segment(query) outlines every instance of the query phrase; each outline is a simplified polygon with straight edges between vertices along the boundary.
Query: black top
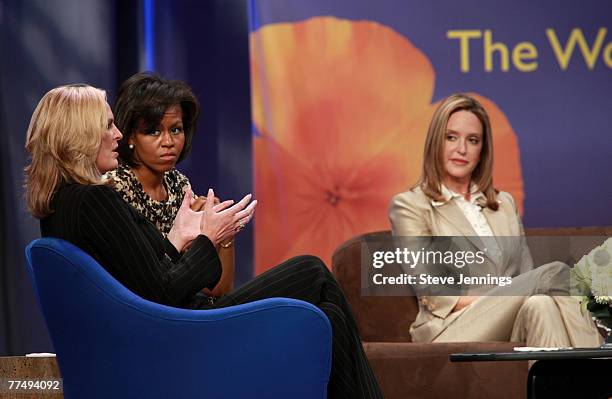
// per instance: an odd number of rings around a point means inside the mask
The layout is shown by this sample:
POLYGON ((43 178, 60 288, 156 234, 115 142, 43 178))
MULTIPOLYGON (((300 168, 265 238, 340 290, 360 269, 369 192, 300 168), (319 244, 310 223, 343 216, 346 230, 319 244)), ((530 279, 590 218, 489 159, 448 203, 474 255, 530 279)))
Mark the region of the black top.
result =
POLYGON ((118 193, 108 186, 94 185, 68 184, 61 187, 54 195, 52 202, 53 214, 41 220, 41 233, 43 237, 55 237, 71 242, 92 256, 115 278, 133 292, 146 299, 159 303, 177 307, 198 307, 201 302, 196 295, 203 287, 213 288, 221 277, 221 265, 215 247, 206 236, 200 235, 194 240, 190 249, 181 256, 176 250, 143 215, 122 200, 118 193))

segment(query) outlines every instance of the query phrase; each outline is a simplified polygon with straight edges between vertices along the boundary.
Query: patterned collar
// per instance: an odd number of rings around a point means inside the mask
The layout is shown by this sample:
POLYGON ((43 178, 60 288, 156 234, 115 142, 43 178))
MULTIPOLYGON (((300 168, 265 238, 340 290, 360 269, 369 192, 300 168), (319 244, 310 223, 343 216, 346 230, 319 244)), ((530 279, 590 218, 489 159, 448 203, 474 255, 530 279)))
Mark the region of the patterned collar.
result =
POLYGON ((182 201, 184 194, 184 190, 188 185, 188 179, 174 168, 164 174, 164 184, 168 194, 168 198, 163 201, 157 201, 152 199, 144 190, 141 183, 133 172, 130 167, 124 164, 120 164, 116 170, 109 172, 106 176, 114 181, 114 188, 122 197, 125 201, 139 211, 150 221, 155 224, 157 228, 164 236, 168 234, 172 226, 174 219, 182 201))

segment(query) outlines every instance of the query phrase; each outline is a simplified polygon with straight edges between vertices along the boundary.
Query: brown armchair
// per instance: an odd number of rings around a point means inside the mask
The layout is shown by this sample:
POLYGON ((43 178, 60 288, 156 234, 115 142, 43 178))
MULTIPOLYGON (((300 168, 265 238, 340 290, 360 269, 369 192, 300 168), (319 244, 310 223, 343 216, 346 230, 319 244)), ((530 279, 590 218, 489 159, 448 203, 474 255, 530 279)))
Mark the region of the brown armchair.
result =
MULTIPOLYGON (((389 297, 361 296, 360 287, 361 244, 368 239, 382 239, 391 235, 389 231, 364 234, 349 240, 336 249, 332 262, 333 271, 354 311, 366 352, 387 399, 414 398, 525 398, 528 367, 527 361, 450 363, 449 358, 450 353, 471 352, 490 352, 509 351, 520 344, 507 342, 425 343, 411 343, 409 327, 417 315, 418 307, 415 296, 389 297)), ((612 227, 584 228, 529 229, 526 234, 533 236, 612 236, 612 227)), ((597 240, 586 240, 573 246, 573 251, 584 254, 594 247, 597 240)), ((535 264, 545 263, 552 254, 533 252, 535 264)), ((563 247, 563 240, 556 240, 563 247)))

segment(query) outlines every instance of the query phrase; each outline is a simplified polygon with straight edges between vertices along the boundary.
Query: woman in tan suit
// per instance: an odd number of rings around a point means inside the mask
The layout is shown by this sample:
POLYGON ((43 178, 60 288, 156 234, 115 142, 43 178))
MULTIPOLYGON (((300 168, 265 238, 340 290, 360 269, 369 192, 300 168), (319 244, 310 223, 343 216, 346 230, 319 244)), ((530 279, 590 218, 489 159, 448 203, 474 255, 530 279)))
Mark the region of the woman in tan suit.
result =
POLYGON ((448 97, 434 113, 426 138, 422 176, 417 184, 409 191, 396 195, 391 201, 390 216, 393 234, 400 237, 431 236, 462 236, 476 248, 483 249, 483 242, 494 243, 488 246, 490 261, 496 265, 500 275, 513 277, 512 286, 499 287, 483 296, 470 295, 456 296, 419 295, 419 313, 410 330, 414 342, 491 341, 507 341, 526 342, 527 346, 576 347, 598 346, 600 338, 592 322, 580 312, 578 301, 567 295, 567 284, 562 284, 568 273, 567 264, 555 262, 533 269, 533 262, 524 238, 523 227, 512 195, 494 189, 492 178, 493 153, 492 134, 488 115, 480 103, 468 96, 459 94, 448 97), (517 239, 499 239, 499 235, 517 239), (485 238, 498 235, 498 239, 485 238))

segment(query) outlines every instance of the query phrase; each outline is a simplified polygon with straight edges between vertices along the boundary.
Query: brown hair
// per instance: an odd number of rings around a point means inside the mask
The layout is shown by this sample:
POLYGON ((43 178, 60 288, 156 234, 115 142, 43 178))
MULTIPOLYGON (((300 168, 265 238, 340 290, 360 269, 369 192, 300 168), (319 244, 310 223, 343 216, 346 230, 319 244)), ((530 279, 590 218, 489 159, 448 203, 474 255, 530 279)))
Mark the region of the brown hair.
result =
POLYGON ((102 138, 107 126, 106 95, 104 91, 87 85, 79 84, 58 87, 51 90, 43 96, 33 113, 27 133, 26 148, 31 158, 31 162, 25 169, 26 202, 29 211, 37 218, 43 218, 52 213, 51 202, 54 194, 61 184, 71 182, 83 184, 105 184, 95 163, 102 138))
POLYGON ((464 110, 472 113, 480 120, 483 130, 483 144, 480 156, 480 160, 473 172, 471 178, 472 182, 476 184, 486 197, 486 206, 495 211, 500 207, 497 201, 497 192, 494 188, 492 175, 493 163, 493 151, 492 132, 488 114, 479 102, 470 96, 463 94, 453 94, 445 99, 435 111, 428 129, 424 150, 422 175, 416 186, 420 186, 427 196, 437 201, 444 200, 440 190, 446 172, 443 163, 443 151, 448 122, 451 115, 456 112, 464 110))
POLYGON ((190 152, 199 110, 199 104, 190 87, 184 82, 177 80, 167 80, 156 74, 147 72, 141 72, 132 76, 123 83, 119 89, 114 109, 116 125, 124 136, 119 142, 118 152, 122 161, 131 167, 139 166, 132 152, 129 148, 129 139, 143 123, 145 131, 152 131, 156 130, 167 109, 175 105, 180 105, 182 112, 182 118, 185 134, 185 143, 176 163, 181 162, 190 152))

